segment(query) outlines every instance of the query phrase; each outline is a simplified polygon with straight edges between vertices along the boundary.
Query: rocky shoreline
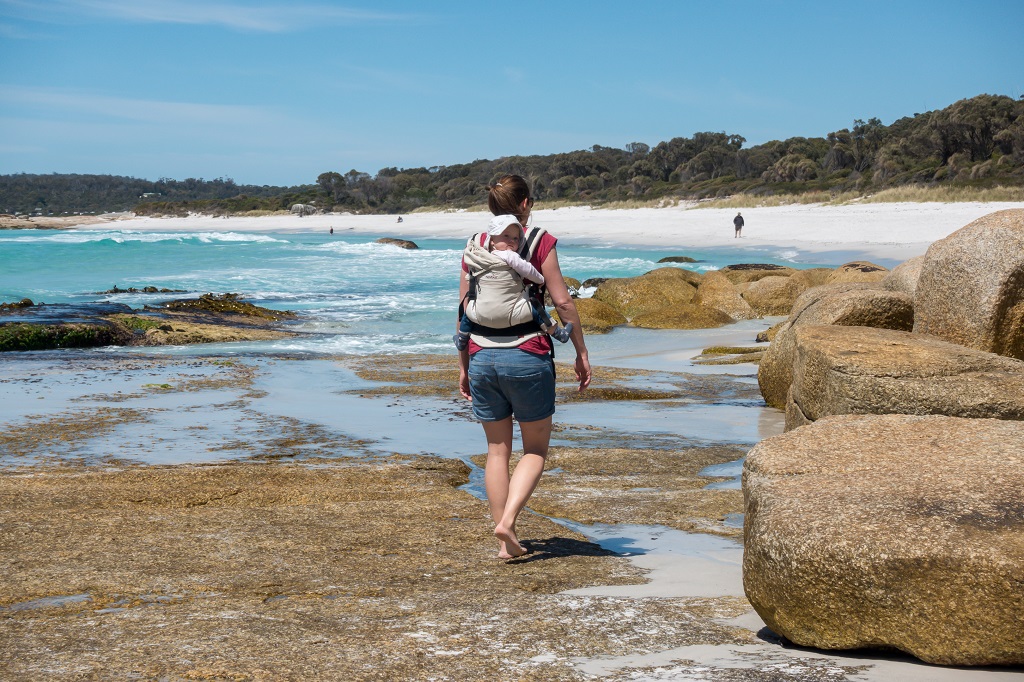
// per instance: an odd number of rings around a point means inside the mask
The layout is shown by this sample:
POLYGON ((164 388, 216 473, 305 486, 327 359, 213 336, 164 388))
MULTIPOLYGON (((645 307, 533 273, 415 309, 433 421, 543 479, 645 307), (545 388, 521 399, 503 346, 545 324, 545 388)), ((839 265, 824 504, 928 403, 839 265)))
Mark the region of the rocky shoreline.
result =
MULTIPOLYGON (((367 444, 301 421, 260 418, 251 429, 245 422, 268 396, 258 377, 267 370, 246 360, 150 358, 102 360, 105 371, 140 389, 91 396, 85 383, 70 405, 101 401, 109 412, 59 411, 48 418, 28 417, 22 428, 0 437, 0 449, 7 454, 0 477, 0 664, 12 678, 323 679, 489 679, 499 667, 513 676, 534 679, 583 679, 575 664, 582 660, 694 645, 749 645, 758 641, 752 631, 726 622, 750 609, 743 598, 626 598, 563 594, 574 588, 643 583, 644 575, 625 557, 603 549, 544 515, 603 522, 655 523, 737 537, 739 529, 722 521, 743 508, 739 489, 706 489, 719 478, 700 476, 703 467, 740 458, 744 447, 657 444, 625 450, 608 446, 630 436, 603 429, 582 429, 558 435, 575 444, 555 447, 535 512, 524 515, 521 532, 532 554, 510 562, 497 561, 486 504, 462 489, 471 469, 463 461, 420 455, 373 454, 367 444), (146 438, 162 437, 154 407, 210 398, 234 433, 235 461, 206 464, 141 465, 113 452, 118 435, 142 428, 146 438)), ((396 365, 391 358, 337 358, 364 380, 356 401, 452 401, 453 419, 466 407, 453 395, 457 370, 452 357, 421 356, 396 365)), ((659 395, 635 387, 652 373, 604 368, 594 393, 575 398, 594 403, 687 398, 710 403, 757 390, 732 379, 658 373, 659 395)), ((177 406, 197 416, 189 443, 215 449, 217 427, 199 407, 177 406)), ((89 362, 81 358, 82 374, 61 374, 59 382, 93 381, 89 362)), ((39 372, 29 369, 5 380, 38 386, 39 372)), ((294 372, 296 363, 321 361, 281 358, 282 371, 294 372)), ((574 395, 570 381, 561 382, 559 395, 574 395)), ((560 366, 559 377, 572 377, 568 366, 560 366)))
MULTIPOLYGON (((482 679, 514 649, 522 672, 558 668, 528 661, 545 654, 581 602, 588 601, 589 620, 608 625, 589 628, 587 641, 569 639, 558 657, 621 652, 631 624, 614 624, 615 600, 559 599, 556 593, 574 587, 642 580, 628 562, 533 514, 524 520, 523 533, 534 540, 530 557, 511 567, 493 561, 485 506, 454 487, 466 480, 466 466, 454 460, 392 458, 353 466, 326 462, 303 465, 248 464, 87 472, 34 471, 30 477, 0 476, 0 497, 4 502, 5 546, 18 546, 17 559, 5 561, 3 587, 4 652, 0 657, 7 675, 163 679, 417 678, 424 668, 449 679, 482 679)), ((715 641, 731 638, 727 628, 719 628, 715 641)))
POLYGON ((125 305, 103 303, 71 305, 35 303, 28 299, 12 303, 0 304, 0 352, 112 346, 151 346, 270 340, 286 338, 297 334, 281 326, 297 318, 294 313, 263 308, 244 301, 235 293, 218 294, 206 293, 195 299, 178 299, 137 310, 125 305))

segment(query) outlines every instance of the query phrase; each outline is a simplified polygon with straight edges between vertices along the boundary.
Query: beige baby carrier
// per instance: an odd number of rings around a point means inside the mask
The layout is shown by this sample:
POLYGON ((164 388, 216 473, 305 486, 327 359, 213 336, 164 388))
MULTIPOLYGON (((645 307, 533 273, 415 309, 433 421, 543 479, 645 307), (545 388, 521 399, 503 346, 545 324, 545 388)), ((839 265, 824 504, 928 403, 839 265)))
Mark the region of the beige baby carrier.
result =
MULTIPOLYGON (((468 240, 463 256, 468 271, 465 275, 469 282, 469 289, 464 302, 465 313, 473 323, 472 340, 482 347, 515 347, 527 339, 543 334, 533 316, 531 297, 537 297, 542 301, 544 287, 524 280, 520 274, 490 251, 490 236, 485 234, 481 245, 481 234, 476 234, 468 240)), ((530 260, 545 230, 538 228, 527 228, 519 253, 524 260, 530 260)))

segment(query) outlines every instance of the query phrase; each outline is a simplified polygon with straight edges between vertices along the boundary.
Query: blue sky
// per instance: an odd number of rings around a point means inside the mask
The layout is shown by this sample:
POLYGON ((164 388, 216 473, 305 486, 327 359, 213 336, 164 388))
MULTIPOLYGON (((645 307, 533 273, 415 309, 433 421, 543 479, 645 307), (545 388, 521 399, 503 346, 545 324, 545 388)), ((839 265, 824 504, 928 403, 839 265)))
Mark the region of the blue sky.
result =
POLYGON ((885 123, 983 93, 1024 95, 1024 0, 837 2, 672 1, 334 2, 327 0, 0 0, 0 173, 102 173, 148 178, 232 178, 240 184, 312 184, 321 172, 446 165, 511 155, 544 154, 640 142, 651 144, 703 130, 742 135, 749 145, 796 136, 820 136, 851 125, 854 118, 878 117, 885 123))

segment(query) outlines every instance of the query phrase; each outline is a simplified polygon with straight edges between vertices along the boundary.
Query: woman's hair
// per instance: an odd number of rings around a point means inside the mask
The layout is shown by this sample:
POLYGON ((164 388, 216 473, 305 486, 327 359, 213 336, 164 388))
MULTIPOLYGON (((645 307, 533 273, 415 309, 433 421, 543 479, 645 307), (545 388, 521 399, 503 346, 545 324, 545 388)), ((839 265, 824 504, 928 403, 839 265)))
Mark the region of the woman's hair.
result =
POLYGON ((528 184, 521 176, 511 174, 500 177, 493 186, 488 186, 488 206, 493 215, 503 215, 507 214, 516 215, 523 223, 524 216, 522 209, 523 201, 530 197, 530 192, 528 184))

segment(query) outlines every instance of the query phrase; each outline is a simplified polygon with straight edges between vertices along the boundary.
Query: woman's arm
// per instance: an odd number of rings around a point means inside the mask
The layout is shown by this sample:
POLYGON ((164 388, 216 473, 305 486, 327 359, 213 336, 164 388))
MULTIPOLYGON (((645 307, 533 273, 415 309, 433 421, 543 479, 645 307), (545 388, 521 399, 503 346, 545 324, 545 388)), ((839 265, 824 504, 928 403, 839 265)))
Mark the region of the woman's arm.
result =
POLYGON ((592 378, 592 372, 581 323, 578 312, 572 298, 564 281, 557 258, 556 248, 552 248, 543 261, 541 271, 545 278, 547 289, 556 308, 559 318, 564 323, 572 323, 571 339, 576 351, 575 372, 580 383, 579 390, 582 391, 589 386, 592 378))
MULTIPOLYGON (((468 347, 459 352, 459 389, 464 398, 468 400, 472 400, 470 392, 468 373, 469 355, 468 347)), ((469 283, 464 272, 460 268, 459 307, 461 307, 469 289, 469 283)), ((456 325, 458 329, 459 320, 457 316, 456 325)))

